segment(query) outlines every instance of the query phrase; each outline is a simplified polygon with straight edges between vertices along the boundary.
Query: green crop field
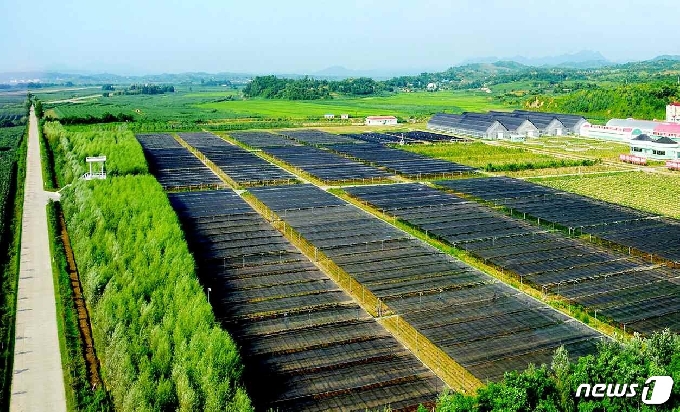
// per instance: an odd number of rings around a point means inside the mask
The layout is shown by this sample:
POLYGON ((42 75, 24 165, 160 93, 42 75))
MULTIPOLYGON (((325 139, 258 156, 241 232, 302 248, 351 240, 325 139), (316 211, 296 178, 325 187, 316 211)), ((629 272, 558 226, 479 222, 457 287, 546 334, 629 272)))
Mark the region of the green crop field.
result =
POLYGON ((497 171, 511 171, 576 166, 588 166, 589 163, 576 160, 564 159, 559 159, 551 155, 538 153, 522 148, 493 145, 481 142, 471 143, 445 143, 429 145, 415 145, 403 146, 404 150, 479 168, 492 172, 497 171))
MULTIPOLYGON (((425 121, 429 115, 439 112, 485 111, 495 109, 513 109, 482 93, 463 91, 454 91, 403 93, 358 98, 338 96, 328 100, 270 100, 261 98, 243 99, 240 95, 240 90, 219 87, 179 86, 174 93, 151 95, 115 95, 108 97, 94 97, 76 102, 44 103, 47 116, 59 119, 95 117, 99 118, 108 113, 114 115, 123 114, 132 116, 137 131, 148 130, 140 124, 145 123, 154 129, 173 128, 167 126, 183 124, 183 129, 201 129, 199 125, 228 123, 243 120, 269 120, 292 121, 297 124, 270 126, 281 127, 302 126, 301 122, 322 121, 325 114, 332 113, 338 116, 345 113, 362 123, 364 116, 385 114, 394 115, 404 119, 414 118, 425 121)), ((346 124, 350 122, 332 121, 329 126, 346 124)), ((248 128, 247 124, 237 128, 248 128)))
POLYGON ((254 99, 216 102, 201 104, 199 107, 223 113, 225 117, 234 117, 241 116, 286 119, 297 119, 322 118, 324 114, 331 113, 337 116, 346 113, 353 117, 362 118, 369 115, 393 115, 404 118, 415 117, 423 117, 439 112, 458 113, 464 111, 485 111, 495 109, 509 109, 509 107, 499 103, 483 93, 441 91, 434 93, 421 92, 411 93, 400 93, 387 96, 355 98, 336 98, 329 100, 297 101, 254 99))
POLYGON ((328 100, 301 101, 254 99, 239 99, 237 90, 229 89, 193 87, 193 90, 179 88, 175 94, 151 95, 127 95, 95 98, 79 103, 66 103, 49 106, 57 117, 83 116, 87 115, 98 116, 106 112, 116 114, 120 112, 134 115, 136 120, 173 120, 196 119, 202 120, 215 119, 259 118, 274 119, 319 119, 329 112, 338 115, 346 113, 353 117, 364 117, 368 115, 391 114, 405 118, 426 116, 438 112, 484 111, 494 109, 511 109, 483 94, 478 93, 445 91, 434 93, 421 92, 415 93, 400 93, 386 96, 357 98, 339 97, 328 100), (235 100, 226 100, 230 97, 235 100))
POLYGON ((114 95, 110 97, 99 97, 91 98, 74 103, 48 103, 51 101, 83 96, 89 96, 102 92, 101 88, 84 90, 79 94, 75 94, 70 91, 47 95, 37 94, 44 99, 47 115, 55 118, 84 117, 88 116, 99 117, 106 113, 115 114, 121 113, 133 116, 135 121, 164 121, 169 122, 192 121, 202 121, 227 117, 214 110, 201 108, 197 106, 202 103, 219 101, 238 94, 238 90, 215 87, 177 87, 175 93, 151 95, 114 95))
POLYGON ((17 160, 16 150, 25 129, 24 127, 10 127, 8 128, 0 128, 0 241, 4 231, 4 225, 6 216, 6 212, 5 208, 7 204, 12 178, 12 171, 17 160))
POLYGON ((534 180, 538 183, 559 189, 584 195, 609 202, 628 206, 649 212, 673 217, 680 218, 680 173, 673 175, 652 174, 641 172, 632 172, 603 175, 566 176, 545 179, 534 180))

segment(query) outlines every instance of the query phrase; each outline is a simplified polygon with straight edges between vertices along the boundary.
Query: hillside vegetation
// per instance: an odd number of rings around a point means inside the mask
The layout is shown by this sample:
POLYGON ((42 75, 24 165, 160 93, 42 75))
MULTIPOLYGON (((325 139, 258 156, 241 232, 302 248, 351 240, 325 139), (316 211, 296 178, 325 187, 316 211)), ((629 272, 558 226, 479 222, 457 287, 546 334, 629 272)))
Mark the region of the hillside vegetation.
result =
POLYGON ((527 100, 524 105, 528 108, 535 108, 541 111, 549 111, 581 114, 591 118, 605 119, 616 118, 665 119, 665 108, 668 103, 675 100, 680 100, 680 86, 670 83, 657 83, 629 84, 606 88, 602 87, 580 90, 567 94, 556 96, 539 95, 527 100))

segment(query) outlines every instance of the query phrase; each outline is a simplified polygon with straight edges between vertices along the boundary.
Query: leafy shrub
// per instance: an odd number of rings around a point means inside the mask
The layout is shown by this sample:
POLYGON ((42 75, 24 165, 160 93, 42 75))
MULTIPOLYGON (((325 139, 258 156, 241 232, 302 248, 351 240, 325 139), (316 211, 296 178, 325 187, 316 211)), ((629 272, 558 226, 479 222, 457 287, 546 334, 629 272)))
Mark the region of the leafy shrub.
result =
POLYGON ((671 376, 676 383, 680 379, 680 336, 665 329, 645 339, 637 336, 630 342, 624 344, 612 341, 601 342, 596 354, 583 357, 574 363, 570 363, 566 349, 560 348, 556 351, 551 365, 531 366, 524 372, 507 372, 503 380, 480 389, 474 396, 455 393, 446 393, 440 397, 437 408, 438 412, 468 411, 472 412, 491 411, 642 411, 677 411, 680 406, 680 389, 676 384, 669 400, 662 405, 648 406, 642 403, 640 396, 646 380, 651 376, 671 376), (638 396, 632 398, 576 398, 575 393, 581 383, 595 384, 600 383, 639 384, 638 396))

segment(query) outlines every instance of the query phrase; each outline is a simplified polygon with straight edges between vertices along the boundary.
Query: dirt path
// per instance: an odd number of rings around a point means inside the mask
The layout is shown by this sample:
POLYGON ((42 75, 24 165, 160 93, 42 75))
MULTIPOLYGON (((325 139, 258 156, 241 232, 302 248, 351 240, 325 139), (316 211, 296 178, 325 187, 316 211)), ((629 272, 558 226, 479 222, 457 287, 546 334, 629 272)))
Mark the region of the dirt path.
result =
POLYGON ((78 314, 78 321, 86 364, 88 372, 91 388, 98 388, 102 386, 102 381, 99 372, 99 361, 96 355, 93 341, 89 315, 85 301, 82 294, 82 284, 81 284, 69 238, 63 213, 59 212, 59 217, 61 237, 64 247, 67 260, 69 276, 73 293, 73 298, 78 314))
POLYGON ((10 405, 10 412, 29 411, 66 411, 65 391, 58 335, 54 284, 51 264, 52 260, 49 245, 46 206, 49 196, 43 189, 43 184, 37 118, 31 109, 29 132, 21 243, 20 270, 17 297, 16 328, 15 335, 14 365, 10 405))
POLYGON ((58 100, 48 101, 44 102, 46 103, 52 104, 71 103, 76 103, 83 102, 87 100, 102 97, 102 94, 96 94, 92 95, 84 96, 74 98, 58 100))

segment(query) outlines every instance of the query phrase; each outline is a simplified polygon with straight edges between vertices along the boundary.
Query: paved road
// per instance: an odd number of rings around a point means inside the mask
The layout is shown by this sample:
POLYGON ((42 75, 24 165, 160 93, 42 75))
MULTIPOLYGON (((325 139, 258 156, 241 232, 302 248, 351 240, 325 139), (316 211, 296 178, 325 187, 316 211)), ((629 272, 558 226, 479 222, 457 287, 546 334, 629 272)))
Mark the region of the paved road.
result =
POLYGON ((46 204, 50 195, 43 190, 43 184, 37 122, 35 115, 31 110, 29 131, 27 169, 22 226, 20 274, 18 286, 16 328, 13 374, 10 404, 10 412, 37 411, 66 411, 65 392, 59 346, 56 316, 55 296, 48 239, 46 204))

